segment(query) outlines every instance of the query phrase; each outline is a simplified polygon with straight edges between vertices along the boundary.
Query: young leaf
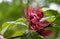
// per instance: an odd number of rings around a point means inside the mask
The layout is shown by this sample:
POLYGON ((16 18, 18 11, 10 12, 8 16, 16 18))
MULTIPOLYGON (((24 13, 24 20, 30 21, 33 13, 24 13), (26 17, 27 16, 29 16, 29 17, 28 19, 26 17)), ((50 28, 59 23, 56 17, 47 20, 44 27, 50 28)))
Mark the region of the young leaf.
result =
POLYGON ((22 20, 24 19, 20 19, 18 23, 18 21, 13 21, 7 22, 2 25, 2 29, 1 34, 5 36, 3 37, 12 37, 20 35, 22 35, 25 31, 26 30, 28 29, 27 24, 23 21, 22 20), (17 34, 18 33, 20 34, 17 34))
POLYGON ((56 10, 46 10, 48 11, 44 11, 44 16, 56 16, 60 15, 56 10))
POLYGON ((60 25, 60 21, 59 23, 60 19, 60 14, 58 17, 57 15, 55 22, 54 20, 54 24, 58 25, 59 27, 60 25))
POLYGON ((54 16, 47 16, 49 17, 44 17, 47 21, 51 23, 55 21, 56 17, 54 16))

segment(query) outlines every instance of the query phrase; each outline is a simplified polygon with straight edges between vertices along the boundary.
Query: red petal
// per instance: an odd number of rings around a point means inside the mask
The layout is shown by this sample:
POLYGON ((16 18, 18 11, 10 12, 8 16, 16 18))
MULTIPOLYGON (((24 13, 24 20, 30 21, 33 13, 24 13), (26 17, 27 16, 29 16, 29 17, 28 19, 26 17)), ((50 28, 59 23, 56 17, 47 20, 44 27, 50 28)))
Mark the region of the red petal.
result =
POLYGON ((27 16, 27 10, 25 5, 24 8, 24 12, 27 18, 28 14, 27 16))
POLYGON ((36 17, 35 16, 32 20, 31 18, 31 22, 34 24, 37 24, 38 21, 36 17))
POLYGON ((31 16, 35 16, 37 20, 38 19, 39 20, 40 19, 39 16, 38 17, 36 13, 31 13, 31 16))
POLYGON ((52 31, 50 30, 42 30, 44 31, 40 32, 40 35, 45 36, 46 36, 50 35, 52 31))
POLYGON ((41 10, 40 12, 40 8, 36 8, 35 12, 41 19, 43 16, 43 14, 41 10))
POLYGON ((37 30, 43 29, 44 27, 40 25, 39 26, 39 22, 36 26, 37 30))
POLYGON ((36 30, 36 29, 35 25, 31 25, 33 26, 30 26, 30 30, 36 30))
POLYGON ((32 12, 33 9, 31 5, 30 5, 28 9, 28 17, 29 19, 32 12))
POLYGON ((34 15, 37 15, 35 13, 31 13, 30 18, 30 20, 34 18, 34 15))
POLYGON ((43 18, 41 20, 40 18, 39 24, 44 27, 48 26, 50 23, 43 18))
POLYGON ((31 13, 33 10, 32 6, 30 5, 28 9, 28 13, 31 13))

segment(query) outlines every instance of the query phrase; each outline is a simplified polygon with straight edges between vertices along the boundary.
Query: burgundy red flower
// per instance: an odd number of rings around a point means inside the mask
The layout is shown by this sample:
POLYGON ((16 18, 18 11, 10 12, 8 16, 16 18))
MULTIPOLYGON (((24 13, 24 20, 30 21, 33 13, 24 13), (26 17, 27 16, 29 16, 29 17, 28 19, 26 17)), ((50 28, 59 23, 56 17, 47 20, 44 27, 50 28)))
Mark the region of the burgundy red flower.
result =
POLYGON ((49 36, 47 35, 51 34, 51 30, 44 30, 44 28, 48 26, 50 24, 47 20, 43 18, 44 14, 43 13, 40 9, 41 8, 35 8, 35 9, 30 5, 27 12, 26 6, 24 6, 24 12, 27 18, 29 24, 30 30, 34 30, 38 32, 40 35, 45 36, 49 36))

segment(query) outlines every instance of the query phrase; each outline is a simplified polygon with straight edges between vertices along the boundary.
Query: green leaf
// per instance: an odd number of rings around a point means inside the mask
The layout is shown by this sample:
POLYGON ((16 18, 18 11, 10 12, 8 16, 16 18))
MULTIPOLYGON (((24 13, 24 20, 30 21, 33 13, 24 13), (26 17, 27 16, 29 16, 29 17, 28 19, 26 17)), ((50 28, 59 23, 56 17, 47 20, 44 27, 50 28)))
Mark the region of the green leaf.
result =
POLYGON ((19 23, 17 19, 17 21, 13 21, 7 22, 2 25, 2 29, 1 34, 5 36, 3 37, 12 37, 16 36, 21 35, 28 29, 27 24, 23 21, 22 20, 24 19, 20 18, 22 19, 19 18, 19 23))
POLYGON ((44 16, 58 16, 60 14, 55 10, 46 10, 48 11, 44 11, 44 16))
POLYGON ((58 17, 57 15, 55 22, 54 20, 54 24, 58 25, 59 27, 60 25, 60 21, 59 23, 60 19, 60 14, 58 17))
POLYGON ((55 21, 56 17, 54 16, 47 16, 49 17, 44 17, 47 21, 51 23, 55 21))
POLYGON ((26 19, 22 18, 20 18, 15 21, 20 22, 21 26, 22 25, 28 26, 27 23, 26 19))
POLYGON ((9 25, 7 26, 3 29, 2 28, 1 35, 3 35, 4 34, 7 29, 8 29, 9 25))
POLYGON ((10 25, 11 24, 8 24, 7 22, 2 25, 1 35, 3 35, 10 25))
POLYGON ((38 33, 33 31, 28 31, 28 32, 23 34, 23 38, 22 36, 21 39, 42 39, 44 38, 40 37, 38 33))
POLYGON ((56 10, 46 10, 48 11, 44 11, 44 16, 47 20, 49 22, 54 22, 56 20, 54 19, 58 19, 56 17, 60 15, 56 10))
POLYGON ((6 23, 3 23, 1 33, 1 35, 4 35, 4 37, 8 37, 12 35, 14 31, 10 28, 15 24, 9 24, 8 22, 4 22, 6 23))

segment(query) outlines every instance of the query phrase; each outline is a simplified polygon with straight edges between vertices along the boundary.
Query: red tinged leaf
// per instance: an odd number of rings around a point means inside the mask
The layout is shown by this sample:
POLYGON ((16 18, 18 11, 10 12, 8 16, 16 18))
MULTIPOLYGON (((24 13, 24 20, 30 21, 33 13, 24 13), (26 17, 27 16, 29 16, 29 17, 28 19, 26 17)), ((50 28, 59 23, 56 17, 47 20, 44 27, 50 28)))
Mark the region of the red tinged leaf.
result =
POLYGON ((44 30, 46 31, 42 31, 40 34, 43 36, 47 36, 51 34, 53 32, 50 30, 44 30))
POLYGON ((32 13, 33 9, 34 8, 30 5, 29 4, 28 13, 28 14, 32 13))
POLYGON ((25 5, 24 8, 24 12, 27 18, 28 15, 27 10, 25 5))
POLYGON ((46 30, 42 29, 36 32, 40 33, 39 34, 45 37, 45 36, 49 36, 52 32, 51 30, 46 30))
POLYGON ((50 24, 46 19, 42 18, 41 20, 40 18, 39 24, 44 27, 48 26, 50 24))
POLYGON ((32 6, 30 5, 28 9, 28 17, 29 19, 33 10, 32 6))

